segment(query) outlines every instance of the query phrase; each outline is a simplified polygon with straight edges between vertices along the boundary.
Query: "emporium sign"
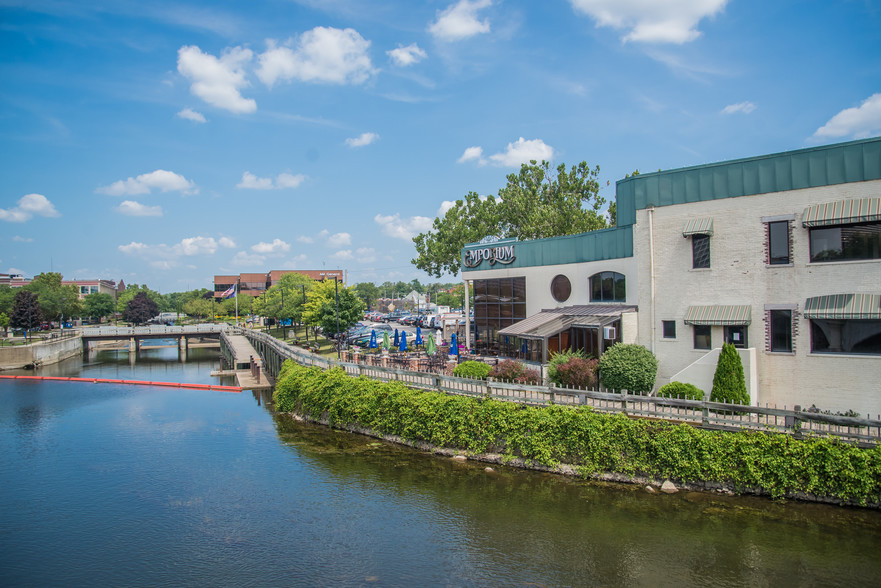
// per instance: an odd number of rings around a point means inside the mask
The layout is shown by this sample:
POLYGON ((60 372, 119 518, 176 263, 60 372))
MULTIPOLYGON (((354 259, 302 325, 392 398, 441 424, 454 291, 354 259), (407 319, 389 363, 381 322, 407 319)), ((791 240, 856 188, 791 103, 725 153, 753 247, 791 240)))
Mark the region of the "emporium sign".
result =
POLYGON ((463 262, 466 267, 476 267, 484 260, 488 261, 491 266, 499 263, 507 265, 511 263, 516 259, 515 254, 514 245, 498 245, 489 247, 466 250, 464 254, 464 260, 463 262))

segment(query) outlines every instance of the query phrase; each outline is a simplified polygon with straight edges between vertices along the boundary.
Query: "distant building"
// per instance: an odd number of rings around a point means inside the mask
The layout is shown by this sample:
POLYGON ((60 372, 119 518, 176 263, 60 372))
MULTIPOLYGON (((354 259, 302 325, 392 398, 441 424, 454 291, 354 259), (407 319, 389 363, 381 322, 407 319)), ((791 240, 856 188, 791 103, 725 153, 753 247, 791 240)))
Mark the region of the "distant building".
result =
POLYGON ((272 270, 267 273, 243 273, 236 275, 214 275, 214 298, 220 298, 224 292, 235 284, 237 293, 254 297, 260 296, 272 286, 278 283, 282 276, 291 273, 297 273, 318 281, 337 278, 340 282, 344 282, 344 270, 272 270))
MULTIPOLYGON (((111 280, 100 279, 82 280, 66 280, 62 279, 62 285, 68 285, 76 287, 80 299, 84 299, 87 295, 95 293, 105 293, 111 296, 116 300, 119 292, 126 288, 122 280, 118 284, 111 280)), ((12 287, 21 287, 31 284, 32 278, 25 278, 20 274, 0 274, 0 285, 8 285, 12 287)))

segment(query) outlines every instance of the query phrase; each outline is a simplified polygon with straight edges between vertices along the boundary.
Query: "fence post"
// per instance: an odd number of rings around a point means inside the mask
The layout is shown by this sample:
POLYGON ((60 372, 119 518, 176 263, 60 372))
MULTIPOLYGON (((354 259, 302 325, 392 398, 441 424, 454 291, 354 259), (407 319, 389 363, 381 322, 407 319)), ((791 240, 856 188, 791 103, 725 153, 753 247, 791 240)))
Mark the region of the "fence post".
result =
POLYGON ((791 429, 797 438, 801 436, 801 423, 803 419, 799 416, 801 409, 801 405, 794 405, 792 415, 785 415, 785 424, 786 428, 791 429))
POLYGON ((702 427, 709 427, 709 410, 706 405, 706 401, 702 401, 702 407, 701 411, 702 415, 702 427))

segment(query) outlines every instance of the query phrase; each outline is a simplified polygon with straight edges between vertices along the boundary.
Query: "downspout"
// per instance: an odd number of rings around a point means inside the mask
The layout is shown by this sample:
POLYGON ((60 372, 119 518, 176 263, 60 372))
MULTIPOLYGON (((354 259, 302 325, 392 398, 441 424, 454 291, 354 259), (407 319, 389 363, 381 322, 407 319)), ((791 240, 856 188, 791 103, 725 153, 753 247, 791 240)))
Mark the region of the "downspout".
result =
POLYGON ((465 347, 469 350, 472 348, 471 343, 470 320, 469 281, 463 277, 465 292, 465 347))
POLYGON ((655 312, 655 279, 654 256, 653 229, 653 217, 654 207, 650 205, 647 209, 649 217, 649 241, 650 249, 649 253, 650 269, 650 313, 651 327, 650 332, 651 336, 650 349, 653 354, 655 350, 656 329, 655 312))

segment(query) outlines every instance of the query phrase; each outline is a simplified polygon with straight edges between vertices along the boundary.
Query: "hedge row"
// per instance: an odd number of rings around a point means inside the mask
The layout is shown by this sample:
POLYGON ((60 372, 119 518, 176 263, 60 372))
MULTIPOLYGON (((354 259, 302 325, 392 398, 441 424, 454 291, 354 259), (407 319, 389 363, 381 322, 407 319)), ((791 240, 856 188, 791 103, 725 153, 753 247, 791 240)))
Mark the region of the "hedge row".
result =
POLYGON ((881 500, 881 448, 863 449, 829 438, 797 439, 787 435, 755 432, 721 432, 596 412, 587 407, 532 407, 499 401, 412 390, 399 383, 383 383, 365 377, 351 378, 340 368, 325 371, 285 361, 273 394, 278 412, 295 412, 314 419, 327 418, 332 426, 359 426, 383 435, 395 435, 411 441, 425 441, 435 445, 478 453, 491 452, 529 460, 551 467, 565 462, 577 466, 581 475, 609 472, 662 479, 669 478, 693 483, 718 482, 740 488, 760 487, 775 498, 798 492, 866 503, 881 500))

